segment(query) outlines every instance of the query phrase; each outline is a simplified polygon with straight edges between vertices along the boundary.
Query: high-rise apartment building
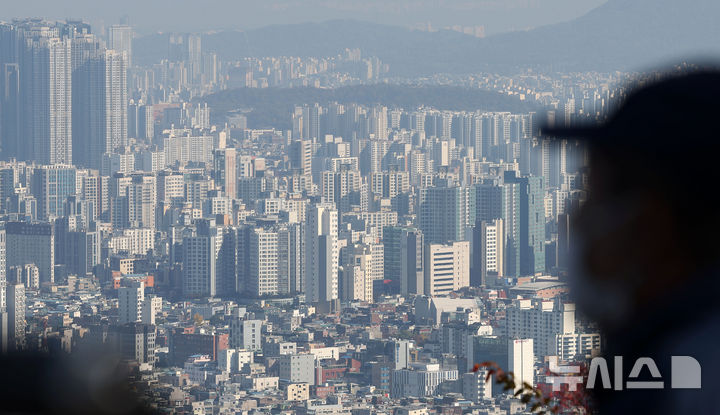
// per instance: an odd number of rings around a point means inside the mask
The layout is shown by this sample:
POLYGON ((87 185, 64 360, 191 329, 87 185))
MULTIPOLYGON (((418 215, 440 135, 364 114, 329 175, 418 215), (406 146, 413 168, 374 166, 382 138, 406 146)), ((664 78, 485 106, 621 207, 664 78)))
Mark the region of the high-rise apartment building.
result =
MULTIPOLYGON (((10 62, 3 62, 4 59, 0 59, 0 152, 5 158, 16 157, 20 154, 20 149, 24 146, 22 145, 21 114, 21 91, 20 68, 16 58, 10 62)), ((11 42, 4 41, 6 37, 13 36, 2 33, 0 35, 3 39, 0 49, 6 48, 12 50, 11 42)), ((4 32, 5 28, 0 28, 0 31, 4 32)), ((0 55, 4 54, 0 51, 0 55)), ((14 57, 6 57, 12 59, 14 57)))
POLYGON ((410 227, 388 226, 383 229, 383 242, 385 251, 384 260, 384 278, 392 281, 393 290, 403 295, 424 293, 424 239, 423 234, 419 229, 410 227))
POLYGON ((125 25, 112 25, 108 30, 108 48, 125 54, 127 61, 127 68, 132 67, 132 59, 133 55, 132 51, 133 35, 132 27, 125 25))
POLYGON ((141 281, 129 281, 126 286, 123 286, 118 289, 118 324, 124 324, 134 322, 140 322, 142 318, 143 303, 145 298, 144 293, 144 283, 141 281))
POLYGON ((76 168, 70 165, 57 164, 55 165, 42 166, 34 171, 32 179, 32 192, 38 202, 38 215, 40 219, 46 220, 50 218, 65 216, 65 203, 67 198, 77 192, 76 168))
POLYGON ((247 272, 245 276, 245 292, 255 297, 270 295, 274 295, 278 293, 278 232, 261 228, 250 229, 248 241, 248 255, 245 261, 248 261, 247 272))
POLYGON ((237 179, 238 175, 237 168, 237 156, 235 148, 225 148, 223 149, 218 149, 214 151, 214 172, 215 184, 222 188, 228 198, 235 199, 237 196, 237 179))
POLYGON ((473 205, 474 201, 468 188, 454 186, 456 187, 431 187, 421 190, 420 203, 420 227, 427 243, 445 243, 464 240, 467 227, 474 222, 475 213, 473 205))
POLYGON ((25 289, 24 285, 15 283, 7 285, 6 294, 7 324, 8 342, 10 350, 17 350, 22 349, 25 343, 26 313, 26 302, 25 289))
POLYGON ((502 247, 503 255, 503 275, 514 277, 520 275, 520 240, 521 222, 520 218, 521 210, 521 184, 513 182, 502 183, 498 180, 491 180, 486 182, 475 185, 476 229, 484 221, 490 223, 497 219, 501 219, 503 223, 502 247))
POLYGON ((562 303, 544 300, 523 299, 514 301, 513 305, 507 308, 506 315, 506 335, 512 338, 534 339, 533 347, 535 356, 540 357, 557 354, 557 335, 573 334, 576 332, 575 323, 575 305, 571 303, 562 303))
POLYGON ((305 281, 304 277, 305 233, 305 223, 290 223, 278 230, 278 293, 299 293, 304 292, 304 287, 305 281))
POLYGON ((305 291, 307 303, 331 301, 338 298, 338 265, 339 259, 338 236, 338 214, 336 209, 330 205, 324 204, 318 204, 307 209, 305 236, 305 291))
POLYGON ((504 234, 504 223, 502 219, 495 219, 491 221, 478 221, 473 231, 473 243, 472 266, 471 285, 476 286, 484 286, 487 282, 488 276, 499 277, 504 276, 504 243, 505 239, 504 234))
POLYGON ((351 301, 356 300, 372 302, 373 298, 373 282, 377 280, 383 279, 383 265, 384 250, 382 244, 365 244, 357 243, 352 246, 344 248, 341 251, 343 257, 342 262, 343 266, 340 278, 341 282, 341 299, 345 301, 351 301))
POLYGON ((533 338, 526 338, 522 339, 513 339, 508 341, 508 370, 514 374, 514 378, 516 382, 516 391, 522 389, 522 385, 526 383, 532 387, 535 385, 534 368, 534 356, 533 338))
POLYGON ((155 325, 156 317, 162 310, 162 297, 152 294, 148 295, 145 295, 144 300, 142 305, 141 318, 141 322, 146 325, 155 325))
POLYGON ((217 260, 216 241, 216 237, 211 235, 197 235, 183 238, 183 277, 182 290, 184 296, 193 298, 202 297, 211 297, 216 295, 217 272, 216 265, 217 260))
POLYGON ((99 169, 104 154, 122 150, 128 143, 127 55, 117 50, 106 50, 93 34, 73 37, 73 86, 72 90, 73 114, 73 161, 78 165, 99 169))
POLYGON ((8 222, 5 226, 6 238, 6 267, 21 266, 28 264, 33 264, 38 267, 40 280, 41 283, 48 282, 53 284, 55 273, 55 253, 54 226, 49 223, 8 222))
POLYGON ((21 153, 21 158, 33 160, 41 164, 72 163, 72 39, 58 37, 52 27, 36 27, 31 30, 23 32, 25 44, 22 51, 20 68, 21 74, 22 116, 23 145, 25 149, 21 153))
POLYGON ((313 154, 312 147, 312 142, 308 140, 297 140, 292 143, 290 147, 290 163, 293 169, 301 175, 310 175, 312 171, 312 158, 313 154))
POLYGON ((520 274, 525 275, 534 275, 545 271, 545 222, 543 178, 534 176, 518 177, 514 171, 506 171, 504 178, 505 184, 519 184, 520 203, 519 243, 518 243, 520 258, 520 274))

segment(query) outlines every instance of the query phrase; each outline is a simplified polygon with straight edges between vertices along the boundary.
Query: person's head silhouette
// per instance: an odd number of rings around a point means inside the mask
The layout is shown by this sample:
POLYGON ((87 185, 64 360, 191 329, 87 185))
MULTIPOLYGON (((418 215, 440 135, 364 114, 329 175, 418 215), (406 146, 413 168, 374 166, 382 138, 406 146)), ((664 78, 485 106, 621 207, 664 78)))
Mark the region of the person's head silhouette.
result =
POLYGON ((700 72, 687 75, 670 77, 635 89, 607 122, 598 126, 561 129, 544 129, 543 136, 587 141, 590 157, 589 197, 576 219, 574 229, 575 267, 569 278, 587 278, 577 284, 578 305, 608 329, 628 324, 645 307, 650 307, 693 278, 702 278, 701 270, 720 260, 720 245, 714 241, 720 226, 714 189, 720 178, 719 162, 720 136, 715 120, 720 111, 720 72, 700 72))
MULTIPOLYGON (((543 136, 584 140, 589 150, 589 184, 587 201, 576 215, 571 228, 573 265, 568 276, 578 309, 600 325, 605 339, 603 352, 606 358, 621 357, 630 364, 640 357, 652 357, 664 375, 670 376, 670 356, 693 356, 703 365, 703 385, 718 382, 706 374, 720 369, 714 348, 707 342, 720 331, 720 309, 715 297, 720 284, 720 212, 717 205, 717 185, 720 181, 720 134, 715 123, 720 110, 720 73, 707 71, 669 77, 643 86, 637 86, 615 113, 602 125, 584 128, 544 129, 543 136)), ((603 413, 706 413, 717 406, 712 392, 694 391, 618 391, 596 390, 603 413)))

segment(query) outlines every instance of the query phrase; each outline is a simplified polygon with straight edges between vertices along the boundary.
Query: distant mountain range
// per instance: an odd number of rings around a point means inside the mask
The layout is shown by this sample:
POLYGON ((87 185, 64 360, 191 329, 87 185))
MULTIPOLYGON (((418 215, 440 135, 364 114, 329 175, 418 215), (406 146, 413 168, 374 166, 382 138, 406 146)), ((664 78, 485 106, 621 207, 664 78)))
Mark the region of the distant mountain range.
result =
MULTIPOLYGON (((565 71, 580 70, 608 71, 637 69, 687 58, 716 59, 720 54, 720 0, 610 0, 605 4, 574 20, 527 31, 498 35, 480 39, 452 31, 422 32, 399 27, 354 21, 331 21, 319 23, 272 26, 245 32, 223 32, 208 34, 203 37, 203 50, 217 52, 224 60, 250 56, 332 56, 347 48, 360 48, 366 56, 377 56, 390 65, 391 75, 414 76, 436 73, 465 73, 514 70, 519 67, 538 67, 565 71)), ((167 51, 167 35, 158 34, 137 39, 135 45, 135 59, 139 62, 157 62, 167 51)))

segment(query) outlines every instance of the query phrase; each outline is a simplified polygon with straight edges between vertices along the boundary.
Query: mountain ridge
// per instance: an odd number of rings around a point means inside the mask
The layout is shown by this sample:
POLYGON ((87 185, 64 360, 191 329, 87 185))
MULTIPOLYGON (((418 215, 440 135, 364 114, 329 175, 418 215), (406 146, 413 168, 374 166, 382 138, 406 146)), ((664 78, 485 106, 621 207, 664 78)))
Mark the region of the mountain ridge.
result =
MULTIPOLYGON (((376 56, 390 65, 391 76, 423 76, 435 73, 473 73, 485 71, 504 72, 530 67, 569 71, 606 71, 639 69, 685 58, 703 57, 713 59, 720 55, 720 26, 714 23, 720 19, 720 3, 709 0, 693 0, 683 3, 672 0, 612 0, 573 20, 528 30, 495 35, 482 39, 452 31, 425 32, 394 26, 348 20, 332 20, 320 23, 301 23, 289 25, 275 25, 244 32, 219 32, 203 35, 203 50, 216 51, 221 58, 229 60, 250 56, 333 56, 348 48, 360 48, 365 56, 376 56)), ((148 44, 153 40, 156 48, 163 43, 157 39, 145 39, 148 44)), ((143 54, 143 40, 139 39, 137 50, 143 54)), ((157 50, 151 56, 158 57, 157 50)))

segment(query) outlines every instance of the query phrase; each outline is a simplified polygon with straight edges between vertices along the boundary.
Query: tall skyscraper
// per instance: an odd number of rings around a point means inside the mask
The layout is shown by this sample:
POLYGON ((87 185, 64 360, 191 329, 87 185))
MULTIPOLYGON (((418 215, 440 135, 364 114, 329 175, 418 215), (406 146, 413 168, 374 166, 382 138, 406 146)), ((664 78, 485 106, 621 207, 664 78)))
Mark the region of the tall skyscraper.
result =
POLYGON ((278 293, 303 293, 305 281, 304 277, 305 233, 305 224, 302 222, 298 223, 290 223, 278 231, 278 293))
POLYGON ((330 205, 320 204, 307 208, 305 243, 305 270, 304 275, 306 280, 305 287, 306 300, 308 303, 329 301, 338 299, 338 265, 339 259, 338 236, 338 212, 330 205))
POLYGON ((141 139, 151 143, 154 138, 155 132, 155 120, 153 111, 153 107, 150 105, 143 105, 138 108, 137 123, 138 139, 141 139))
POLYGON ((132 27, 125 25, 112 25, 108 30, 108 48, 126 54, 127 58, 127 67, 132 67, 132 50, 133 32, 132 27))
POLYGON ((544 189, 542 177, 532 176, 518 177, 514 171, 506 171, 504 179, 506 184, 519 184, 520 204, 519 245, 520 255, 520 273, 524 275, 534 275, 545 271, 545 230, 544 189))
POLYGON ((233 148, 227 148, 223 149, 217 149, 214 153, 214 172, 215 184, 223 189, 227 197, 233 199, 237 197, 237 160, 236 150, 233 148))
POLYGON ((189 78, 194 83, 199 83, 202 79, 202 37, 198 34, 189 34, 187 38, 187 57, 189 72, 189 78))
POLYGON ((572 239, 572 221, 571 214, 567 213, 558 215, 557 221, 558 225, 558 234, 556 250, 556 263, 557 267, 560 272, 567 272, 570 264, 570 246, 572 239))
POLYGON ((456 187, 430 187, 421 190, 420 205, 420 225, 427 243, 444 243, 464 240, 468 224, 474 223, 475 211, 473 207, 474 201, 471 197, 469 188, 456 187))
POLYGON ((127 213, 128 218, 127 227, 134 228, 147 228, 154 229, 156 213, 155 211, 157 198, 156 193, 156 176, 149 174, 140 175, 136 174, 132 176, 132 182, 126 187, 127 213))
POLYGON ((244 278, 246 273, 244 267, 247 254, 247 232, 245 227, 231 227, 224 229, 222 236, 222 240, 218 254, 218 259, 217 263, 220 277, 216 284, 216 288, 219 295, 233 295, 244 291, 244 278))
POLYGON ((183 239, 183 277, 182 290, 185 297, 195 298, 200 297, 211 297, 216 295, 216 284, 217 280, 216 261, 216 240, 215 236, 209 235, 199 235, 187 237, 183 239))
POLYGON ((93 63, 98 59, 104 49, 99 39, 91 34, 86 35, 76 35, 72 40, 72 103, 75 110, 72 115, 73 133, 73 162, 82 166, 90 166, 91 155, 89 149, 93 140, 98 140, 102 133, 102 125, 93 116, 97 114, 96 110, 103 107, 103 103, 100 102, 101 98, 96 90, 105 84, 98 79, 98 73, 94 69, 93 63))
POLYGON ((299 140, 293 142, 290 147, 290 163, 293 169, 301 175, 309 175, 312 171, 312 158, 313 154, 312 147, 312 142, 308 140, 299 140))
POLYGON ((497 219, 490 221, 477 221, 475 228, 473 230, 473 250, 472 259, 471 286, 484 286, 487 282, 487 278, 490 274, 495 277, 499 277, 504 275, 504 262, 505 258, 504 251, 505 244, 504 229, 505 231, 503 219, 497 219))
POLYGON ((7 311, 8 337, 10 350, 17 350, 22 349, 25 343, 26 311, 26 304, 25 288, 23 284, 14 283, 7 286, 6 305, 7 311))
POLYGON ((72 39, 59 37, 57 27, 45 26, 33 26, 22 31, 22 48, 20 62, 21 96, 22 104, 22 147, 18 153, 19 158, 33 160, 41 164, 72 163, 72 39))
POLYGON ((21 107, 19 65, 19 50, 18 33, 14 24, 0 23, 0 153, 3 158, 17 157, 21 140, 21 107))
POLYGON ((76 105, 73 117, 75 156, 77 164, 100 170, 102 155, 123 149, 128 143, 127 63, 126 54, 112 50, 99 50, 74 70, 73 101, 76 105))
POLYGON ((274 231, 261 228, 255 228, 249 233, 247 267, 248 272, 245 278, 245 292, 255 297, 278 294, 278 233, 274 231))
POLYGON ((526 383, 532 387, 535 385, 534 376, 534 351, 532 338, 526 338, 524 339, 513 339, 508 342, 508 370, 512 372, 516 381, 516 391, 521 389, 521 385, 526 383))
MULTIPOLYGON (((5 158, 13 157, 18 155, 22 145, 21 140, 22 135, 21 126, 21 104, 20 73, 19 64, 15 62, 4 63, 0 59, 0 154, 5 158)), ((6 46, 6 42, 1 42, 0 49, 6 46)))
POLYGON ((141 281, 132 281, 127 283, 127 286, 120 287, 118 290, 118 324, 124 324, 134 322, 140 322, 142 317, 142 310, 144 299, 144 283, 141 281))
POLYGON ((476 225, 484 221, 489 222, 498 219, 502 219, 503 225, 503 275, 514 277, 520 275, 520 215, 521 209, 520 184, 511 181, 503 183, 498 179, 475 185, 476 225))
POLYGON ((424 277, 424 261, 423 257, 424 253, 423 245, 424 241, 423 233, 417 228, 388 226, 383 229, 383 242, 385 251, 384 260, 384 271, 385 279, 392 280, 393 290, 403 295, 424 293, 423 285, 424 277))

